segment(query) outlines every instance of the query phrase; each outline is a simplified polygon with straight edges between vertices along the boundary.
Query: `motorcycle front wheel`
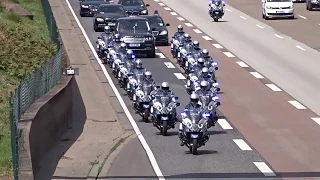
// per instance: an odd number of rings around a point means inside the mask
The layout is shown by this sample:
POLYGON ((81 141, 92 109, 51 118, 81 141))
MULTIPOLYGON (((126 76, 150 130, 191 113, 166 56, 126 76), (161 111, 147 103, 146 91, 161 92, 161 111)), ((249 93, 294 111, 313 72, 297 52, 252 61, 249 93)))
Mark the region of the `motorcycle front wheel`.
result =
POLYGON ((147 123, 148 123, 149 113, 150 115, 150 109, 144 109, 144 112, 142 117, 144 122, 147 123))
POLYGON ((218 18, 216 16, 214 19, 215 22, 218 22, 218 18))
POLYGON ((197 153, 198 143, 198 139, 194 138, 193 140, 192 138, 192 146, 190 148, 190 152, 194 155, 198 154, 197 153))
POLYGON ((167 121, 163 121, 162 123, 162 127, 160 131, 160 133, 164 136, 168 135, 167 134, 168 121, 167 123, 167 121))

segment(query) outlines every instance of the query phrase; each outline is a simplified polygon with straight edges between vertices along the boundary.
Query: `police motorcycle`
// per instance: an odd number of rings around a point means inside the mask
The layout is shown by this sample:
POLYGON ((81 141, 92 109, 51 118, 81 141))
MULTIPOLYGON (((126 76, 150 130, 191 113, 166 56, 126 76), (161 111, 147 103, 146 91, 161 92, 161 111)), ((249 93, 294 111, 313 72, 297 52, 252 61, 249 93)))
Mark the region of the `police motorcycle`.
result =
POLYGON ((128 80, 126 89, 128 97, 132 100, 135 93, 135 91, 138 85, 143 82, 144 78, 145 68, 142 67, 142 61, 139 59, 135 60, 135 62, 136 64, 132 72, 132 73, 133 74, 128 76, 128 80))
POLYGON ((129 55, 127 56, 131 56, 130 58, 126 58, 125 61, 120 63, 120 66, 118 76, 117 76, 119 81, 120 87, 125 89, 126 91, 127 89, 127 85, 129 81, 129 76, 131 80, 131 78, 133 75, 133 71, 135 67, 135 56, 133 54, 132 50, 128 50, 127 54, 129 55))
POLYGON ((223 1, 219 0, 211 0, 209 4, 209 14, 214 20, 216 22, 223 17, 224 13, 223 6, 224 8, 225 4, 223 1))
POLYGON ((187 77, 187 92, 189 95, 192 94, 193 91, 196 91, 200 89, 200 83, 198 79, 199 76, 201 72, 201 70, 195 67, 195 64, 192 69, 191 67, 189 70, 189 73, 187 77))
POLYGON ((178 53, 177 59, 180 66, 181 68, 182 66, 185 70, 186 66, 186 63, 188 59, 191 55, 192 49, 193 47, 190 45, 186 46, 181 47, 178 53))
POLYGON ((183 128, 181 139, 182 143, 182 145, 186 145, 189 149, 190 153, 191 153, 196 156, 197 152, 198 148, 199 148, 205 145, 205 143, 209 140, 209 136, 210 136, 207 131, 208 125, 208 120, 207 116, 211 116, 203 111, 196 109, 190 109, 192 110, 185 111, 180 114, 181 116, 181 121, 183 128))
POLYGON ((110 68, 111 68, 115 59, 121 59, 120 55, 119 53, 122 47, 120 47, 124 44, 121 43, 120 45, 116 45, 115 47, 114 43, 116 43, 113 41, 120 38, 119 34, 115 34, 117 35, 114 35, 113 39, 110 43, 109 41, 108 47, 107 56, 106 55, 107 64, 109 64, 110 68))
POLYGON ((97 47, 96 51, 98 55, 98 57, 102 59, 104 62, 105 64, 106 62, 106 56, 108 52, 108 44, 101 38, 103 37, 98 37, 96 43, 97 45, 96 49, 97 47))
POLYGON ((120 47, 120 51, 118 51, 115 55, 115 56, 111 57, 114 59, 111 66, 113 73, 114 77, 117 78, 117 76, 120 70, 120 68, 123 64, 125 61, 127 57, 126 50, 126 45, 125 43, 121 43, 120 47))
POLYGON ((173 57, 173 58, 177 58, 178 53, 180 49, 181 46, 182 48, 184 41, 184 33, 185 35, 182 25, 179 25, 177 29, 177 32, 172 36, 171 45, 171 53, 173 57))

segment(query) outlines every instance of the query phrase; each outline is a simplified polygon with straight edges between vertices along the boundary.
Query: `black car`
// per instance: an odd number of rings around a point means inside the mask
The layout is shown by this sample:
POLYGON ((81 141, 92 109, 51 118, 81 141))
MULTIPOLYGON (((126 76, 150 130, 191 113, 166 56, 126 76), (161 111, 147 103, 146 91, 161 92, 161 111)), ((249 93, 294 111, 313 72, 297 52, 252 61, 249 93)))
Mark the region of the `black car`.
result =
POLYGON ((110 1, 108 0, 109 1, 103 0, 80 0, 80 8, 79 13, 81 17, 86 16, 94 16, 97 10, 99 5, 102 4, 110 4, 110 1))
POLYGON ((147 6, 148 8, 149 4, 145 4, 143 0, 119 0, 118 3, 119 4, 123 5, 125 9, 128 14, 139 15, 148 15, 148 11, 147 6))
POLYGON ((315 9, 320 9, 320 0, 306 0, 306 9, 310 11, 314 10, 315 9))
POLYGON ((150 58, 154 58, 155 56, 155 39, 147 19, 140 16, 135 16, 137 17, 132 16, 132 17, 119 18, 117 21, 116 26, 115 33, 120 35, 123 41, 127 46, 127 48, 133 50, 133 52, 139 55, 146 55, 150 58))
POLYGON ((152 30, 153 35, 155 36, 156 44, 168 46, 166 45, 169 45, 169 41, 168 32, 167 26, 170 26, 170 24, 164 22, 162 18, 158 15, 155 12, 155 15, 151 16, 152 15, 140 16, 145 18, 148 20, 150 27, 152 30))
POLYGON ((115 25, 118 18, 122 17, 126 17, 127 15, 123 6, 118 4, 103 4, 98 7, 98 9, 96 15, 95 15, 93 27, 96 32, 99 31, 104 30, 102 29, 106 26, 108 26, 113 30, 115 29, 115 25))

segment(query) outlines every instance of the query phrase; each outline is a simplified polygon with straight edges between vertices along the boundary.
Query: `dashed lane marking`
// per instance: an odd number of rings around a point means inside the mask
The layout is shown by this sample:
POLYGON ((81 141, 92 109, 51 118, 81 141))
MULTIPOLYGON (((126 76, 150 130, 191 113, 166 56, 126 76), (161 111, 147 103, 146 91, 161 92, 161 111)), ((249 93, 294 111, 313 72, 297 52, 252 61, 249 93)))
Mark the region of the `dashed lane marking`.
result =
POLYGON ((300 110, 303 109, 307 109, 307 108, 297 101, 287 101, 296 108, 300 110))
POLYGON ((219 44, 212 44, 215 48, 220 49, 224 48, 219 44))
POLYGON ((228 123, 226 119, 218 119, 218 123, 221 127, 222 129, 227 130, 232 130, 233 129, 231 125, 228 123))
POLYGON ((185 19, 181 17, 177 17, 178 20, 181 21, 185 21, 185 19))
POLYGON ((241 61, 237 61, 239 62, 236 62, 240 67, 245 68, 249 67, 247 64, 241 61))
POLYGON ((185 25, 189 27, 193 27, 194 26, 190 23, 184 23, 185 25))
POLYGON ((158 49, 156 46, 155 49, 158 49))
POLYGON ((199 34, 202 33, 199 29, 193 29, 193 31, 199 34))
POLYGON ((228 52, 223 52, 226 56, 231 58, 235 57, 232 53, 228 52))
POLYGON ((298 15, 299 17, 303 19, 307 19, 307 18, 301 15, 298 15))
POLYGON ((157 3, 161 6, 165 6, 165 4, 163 3, 157 3))
POLYGON ((310 118, 317 123, 319 126, 320 124, 320 118, 310 118))
POLYGON ((282 91, 280 88, 273 84, 266 84, 267 88, 268 87, 273 91, 278 92, 282 91))
POLYGON ((168 11, 172 10, 168 7, 163 8, 168 11))
POLYGON ((170 12, 171 15, 177 16, 178 14, 175 12, 170 12))
POLYGON ((186 79, 186 77, 181 73, 174 73, 175 76, 180 80, 186 79))
POLYGON ((154 0, 155 2, 159 2, 159 0, 154 0))
POLYGON ((248 19, 242 16, 239 17, 245 20, 248 19))
POLYGON ((302 48, 302 47, 297 45, 296 48, 300 49, 301 50, 305 51, 307 49, 302 48))
POLYGON ((156 55, 160 58, 167 58, 161 53, 156 53, 156 55))
POLYGON ((241 150, 246 151, 251 151, 252 150, 250 146, 242 139, 233 139, 233 140, 241 150))
POLYGON ((283 37, 277 34, 275 34, 275 36, 281 39, 283 39, 283 37))
POLYGON ((206 36, 202 36, 204 39, 209 41, 212 40, 210 37, 206 36))
POLYGON ((227 8, 226 9, 227 11, 231 12, 233 11, 227 8))
POLYGON ((165 66, 170 69, 172 69, 176 67, 170 62, 164 62, 165 66))
POLYGON ((260 74, 257 72, 251 72, 249 73, 255 77, 255 78, 259 79, 263 79, 264 77, 260 74))
POLYGON ((256 24, 256 26, 262 29, 265 28, 263 26, 256 24))
POLYGON ((266 176, 276 176, 276 174, 263 162, 253 162, 256 167, 266 176))

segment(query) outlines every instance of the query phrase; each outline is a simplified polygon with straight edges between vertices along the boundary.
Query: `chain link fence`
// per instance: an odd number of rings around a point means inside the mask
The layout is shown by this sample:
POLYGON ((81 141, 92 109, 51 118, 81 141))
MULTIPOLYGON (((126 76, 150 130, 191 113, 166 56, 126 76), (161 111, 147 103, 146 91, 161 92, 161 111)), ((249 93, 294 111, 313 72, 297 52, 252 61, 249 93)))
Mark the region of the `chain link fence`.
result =
POLYGON ((11 95, 10 100, 10 112, 11 134, 12 158, 14 177, 15 180, 19 180, 20 171, 20 167, 19 150, 22 138, 21 136, 21 132, 18 127, 18 124, 21 116, 35 101, 46 93, 56 85, 60 79, 63 70, 62 59, 62 49, 61 44, 59 40, 59 36, 57 26, 48 0, 41 0, 42 5, 47 22, 50 34, 51 40, 58 46, 58 50, 54 56, 50 60, 45 63, 39 68, 35 69, 31 75, 20 82, 19 85, 11 95))

